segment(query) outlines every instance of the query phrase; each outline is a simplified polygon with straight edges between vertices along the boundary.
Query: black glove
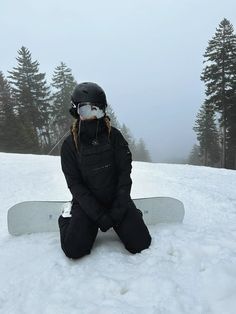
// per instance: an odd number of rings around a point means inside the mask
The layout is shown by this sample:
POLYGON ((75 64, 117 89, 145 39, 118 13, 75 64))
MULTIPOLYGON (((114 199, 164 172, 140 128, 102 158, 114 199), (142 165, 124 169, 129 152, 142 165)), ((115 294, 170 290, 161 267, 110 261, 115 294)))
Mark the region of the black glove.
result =
POLYGON ((102 232, 106 232, 108 230, 113 226, 113 222, 109 215, 105 214, 100 218, 98 219, 97 223, 99 227, 102 232))
POLYGON ((114 226, 119 226, 119 225, 123 220, 127 212, 127 211, 131 205, 131 201, 130 198, 125 199, 121 199, 117 198, 113 203, 110 212, 110 216, 113 221, 114 226))

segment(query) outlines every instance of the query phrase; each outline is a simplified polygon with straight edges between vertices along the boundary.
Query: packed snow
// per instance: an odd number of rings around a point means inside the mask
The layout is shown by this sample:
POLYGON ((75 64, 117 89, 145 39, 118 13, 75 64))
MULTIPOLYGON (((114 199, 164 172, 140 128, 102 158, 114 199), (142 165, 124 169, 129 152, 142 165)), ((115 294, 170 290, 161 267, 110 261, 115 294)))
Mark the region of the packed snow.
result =
POLYGON ((132 178, 133 180, 132 197, 171 196, 179 199, 184 203, 186 212, 183 224, 161 224, 149 227, 152 238, 151 247, 139 254, 133 255, 126 250, 112 230, 105 234, 99 233, 91 254, 78 260, 67 259, 60 247, 59 233, 47 233, 27 235, 15 237, 8 234, 7 227, 7 210, 16 203, 28 200, 70 200, 71 197, 61 170, 59 157, 0 153, 0 200, 1 204, 0 219, 0 314, 47 314, 74 313, 145 314, 198 314, 236 314, 236 171, 186 165, 160 164, 133 162, 132 178))

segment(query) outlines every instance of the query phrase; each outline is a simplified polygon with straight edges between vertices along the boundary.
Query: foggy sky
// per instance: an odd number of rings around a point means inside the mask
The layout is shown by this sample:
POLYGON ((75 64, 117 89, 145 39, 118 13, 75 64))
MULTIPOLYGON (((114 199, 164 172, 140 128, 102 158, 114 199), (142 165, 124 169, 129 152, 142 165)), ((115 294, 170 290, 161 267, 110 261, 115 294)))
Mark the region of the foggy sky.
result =
POLYGON ((176 1, 172 0, 131 0, 108 1, 44 0, 37 1, 23 0, 1 0, 0 9, 0 40, 1 44, 0 55, 0 69, 5 74, 16 65, 17 51, 24 45, 32 52, 32 59, 40 61, 40 72, 47 72, 47 79, 49 84, 55 67, 62 61, 70 67, 77 82, 88 81, 96 82, 103 87, 119 121, 127 125, 136 139, 143 137, 154 161, 167 161, 173 158, 186 158, 196 142, 196 136, 192 129, 198 111, 204 99, 204 84, 199 80, 203 67, 203 55, 208 43, 222 19, 227 17, 236 29, 236 2, 232 0, 219 1, 189 0, 176 1))

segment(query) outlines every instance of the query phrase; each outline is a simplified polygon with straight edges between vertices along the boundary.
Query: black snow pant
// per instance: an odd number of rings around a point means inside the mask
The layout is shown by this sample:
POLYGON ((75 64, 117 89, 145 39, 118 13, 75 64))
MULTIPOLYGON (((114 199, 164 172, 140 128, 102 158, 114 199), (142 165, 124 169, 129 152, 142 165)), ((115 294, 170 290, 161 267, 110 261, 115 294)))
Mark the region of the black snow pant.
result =
MULTIPOLYGON (((65 218, 60 216, 58 221, 60 230, 61 247, 67 257, 75 259, 82 257, 90 253, 98 232, 98 227, 94 221, 90 219, 80 207, 79 204, 73 204, 72 217, 70 218, 65 218)), ((123 220, 118 227, 114 227, 115 231, 127 250, 132 254, 138 253, 150 246, 151 241, 151 237, 142 217, 142 213, 135 207, 130 207, 127 211, 123 220)))

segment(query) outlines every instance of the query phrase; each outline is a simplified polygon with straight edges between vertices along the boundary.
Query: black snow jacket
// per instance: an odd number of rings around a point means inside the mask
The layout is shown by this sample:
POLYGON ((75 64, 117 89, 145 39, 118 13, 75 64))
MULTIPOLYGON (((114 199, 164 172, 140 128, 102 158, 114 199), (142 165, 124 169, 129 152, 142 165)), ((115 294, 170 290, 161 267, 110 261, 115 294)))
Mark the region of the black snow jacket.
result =
POLYGON ((76 147, 72 133, 69 135, 62 144, 61 153, 61 165, 69 188, 73 197, 72 202, 78 203, 82 209, 92 220, 97 221, 105 214, 109 213, 109 215, 115 223, 119 223, 124 215, 129 206, 134 206, 130 196, 132 181, 130 177, 132 166, 132 157, 127 142, 122 135, 120 131, 113 127, 109 137, 107 127, 103 118, 97 120, 81 121, 78 137, 78 151, 76 147))

